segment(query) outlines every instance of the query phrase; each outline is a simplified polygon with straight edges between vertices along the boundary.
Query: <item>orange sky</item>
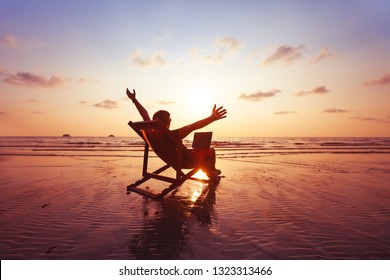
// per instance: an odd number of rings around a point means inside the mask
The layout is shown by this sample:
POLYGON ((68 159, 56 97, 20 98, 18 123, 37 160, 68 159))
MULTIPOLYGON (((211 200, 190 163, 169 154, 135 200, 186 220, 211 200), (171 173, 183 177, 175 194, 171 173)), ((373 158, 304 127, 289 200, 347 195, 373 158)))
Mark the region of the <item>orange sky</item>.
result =
POLYGON ((390 136, 390 30, 390 1, 322 1, 318 4, 311 1, 269 1, 274 3, 259 1, 239 1, 233 4, 228 1, 167 1, 163 2, 135 1, 95 1, 88 4, 77 1, 59 1, 45 2, 9 0, 3 2, 0 14, 0 136, 54 136, 66 133, 77 136, 133 135, 126 122, 140 119, 132 103, 126 99, 125 88, 136 89, 138 98, 151 113, 161 108, 171 112, 173 129, 209 115, 214 103, 228 108, 228 117, 210 126, 205 130, 213 130, 217 136, 390 136))

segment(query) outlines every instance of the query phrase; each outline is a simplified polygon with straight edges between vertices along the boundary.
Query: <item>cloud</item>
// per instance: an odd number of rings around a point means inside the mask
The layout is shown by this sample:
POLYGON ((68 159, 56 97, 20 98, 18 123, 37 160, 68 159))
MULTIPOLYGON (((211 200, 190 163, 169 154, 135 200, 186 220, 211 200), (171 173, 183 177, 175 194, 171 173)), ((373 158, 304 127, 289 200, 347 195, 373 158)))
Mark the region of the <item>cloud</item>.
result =
POLYGON ((35 48, 39 47, 43 45, 39 40, 33 39, 21 39, 14 37, 16 36, 9 35, 5 35, 1 37, 0 38, 0 46, 1 48, 20 49, 28 49, 35 48))
POLYGON ((119 108, 119 106, 117 102, 115 101, 109 100, 105 100, 103 101, 93 105, 92 106, 105 109, 114 109, 119 108))
POLYGON ((225 58, 225 56, 221 54, 208 54, 210 55, 205 55, 204 58, 205 61, 218 63, 223 61, 225 58))
POLYGON ((272 97, 276 95, 276 93, 280 93, 282 91, 275 89, 267 92, 258 91, 254 93, 250 94, 243 93, 237 98, 241 99, 254 102, 259 101, 263 100, 261 99, 272 97))
POLYGON ((0 111, 0 115, 7 115, 9 113, 2 111, 0 111))
MULTIPOLYGON (((221 37, 216 39, 213 45, 213 51, 211 51, 211 53, 201 56, 202 57, 204 61, 211 62, 219 63, 223 61, 230 55, 233 53, 238 51, 242 46, 242 45, 239 40, 236 39, 232 37, 226 36, 225 37, 221 37)), ((202 51, 201 49, 195 47, 191 48, 190 48, 188 52, 191 57, 197 57, 202 51)))
POLYGON ((257 48, 249 52, 249 53, 245 56, 251 60, 258 56, 263 54, 263 53, 268 51, 266 50, 270 48, 264 47, 260 48, 257 48))
POLYGON ((347 110, 334 108, 330 108, 326 109, 322 112, 331 113, 343 113, 348 112, 347 110))
POLYGON ((382 78, 370 80, 363 83, 364 85, 369 86, 383 85, 390 84, 390 75, 388 72, 381 77, 382 78))
POLYGON ((19 72, 16 74, 9 74, 2 72, 0 74, 5 76, 7 77, 3 79, 3 82, 14 85, 30 87, 52 88, 56 87, 60 87, 64 86, 65 82, 65 80, 58 76, 53 75, 51 78, 46 78, 43 76, 28 72, 19 72))
POLYGON ((312 58, 314 59, 311 60, 311 64, 315 64, 320 62, 321 61, 327 59, 335 59, 339 56, 337 54, 330 50, 330 47, 326 47, 322 49, 319 54, 312 58))
POLYGON ((142 50, 138 50, 133 52, 130 56, 130 60, 132 64, 138 67, 143 68, 162 66, 166 65, 166 61, 164 57, 165 53, 161 51, 157 52, 152 53, 154 54, 149 54, 148 51, 142 50))
POLYGON ((36 114, 39 115, 44 113, 40 111, 39 111, 31 111, 31 114, 36 114))
POLYGON ((14 37, 9 35, 5 35, 0 38, 0 46, 6 48, 18 48, 18 40, 14 37))
POLYGON ((176 103, 173 101, 158 101, 159 104, 164 105, 172 105, 176 103))
POLYGON ((390 120, 386 119, 388 118, 384 118, 368 117, 357 116, 355 117, 349 117, 352 119, 356 120, 367 121, 383 123, 390 123, 390 120))
POLYGON ((301 52, 305 46, 301 45, 297 46, 298 47, 294 47, 287 45, 283 45, 278 47, 275 51, 264 60, 263 64, 268 64, 278 62, 283 62, 287 65, 288 65, 295 60, 299 59, 302 55, 301 52))
POLYGON ((222 47, 226 47, 229 53, 230 52, 235 51, 241 48, 241 44, 237 39, 230 37, 221 37, 223 38, 218 38, 216 41, 216 45, 222 47))
POLYGON ((298 113, 295 111, 277 111, 279 112, 274 112, 275 115, 285 115, 298 113))
POLYGON ((320 95, 325 94, 329 92, 330 92, 329 89, 326 88, 326 86, 319 86, 309 91, 302 91, 298 92, 295 94, 296 96, 313 95, 320 95))
POLYGON ((200 51, 200 49, 195 47, 191 47, 188 51, 188 53, 190 57, 194 57, 197 56, 200 51))
POLYGON ((172 37, 174 33, 170 31, 171 32, 167 32, 161 35, 155 37, 154 40, 157 43, 159 43, 167 40, 171 38, 172 38, 172 37))
POLYGON ((36 99, 30 98, 32 99, 28 99, 24 101, 27 103, 41 103, 41 101, 36 99))

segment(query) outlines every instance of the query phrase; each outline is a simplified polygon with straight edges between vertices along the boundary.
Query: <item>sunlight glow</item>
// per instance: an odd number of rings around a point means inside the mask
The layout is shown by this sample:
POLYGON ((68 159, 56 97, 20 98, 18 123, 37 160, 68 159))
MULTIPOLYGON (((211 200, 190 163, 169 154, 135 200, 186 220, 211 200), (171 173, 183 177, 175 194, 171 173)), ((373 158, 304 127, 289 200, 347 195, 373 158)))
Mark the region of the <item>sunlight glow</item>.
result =
POLYGON ((194 174, 193 177, 196 178, 201 179, 205 179, 205 180, 209 179, 207 175, 201 170, 200 170, 194 174))
POLYGON ((191 110, 192 111, 197 113, 203 115, 207 113, 211 110, 214 100, 212 92, 209 88, 205 87, 195 87, 190 90, 187 96, 187 100, 188 106, 191 110))

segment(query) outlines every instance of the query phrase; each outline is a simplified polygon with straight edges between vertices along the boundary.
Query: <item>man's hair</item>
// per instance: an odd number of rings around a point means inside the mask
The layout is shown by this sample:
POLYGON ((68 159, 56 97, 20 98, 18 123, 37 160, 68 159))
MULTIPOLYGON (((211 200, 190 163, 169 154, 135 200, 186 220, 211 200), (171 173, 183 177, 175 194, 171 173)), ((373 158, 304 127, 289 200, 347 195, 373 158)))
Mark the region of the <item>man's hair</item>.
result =
POLYGON ((164 125, 165 124, 167 126, 169 125, 170 115, 170 113, 164 110, 160 110, 156 112, 153 116, 153 120, 160 119, 164 125))

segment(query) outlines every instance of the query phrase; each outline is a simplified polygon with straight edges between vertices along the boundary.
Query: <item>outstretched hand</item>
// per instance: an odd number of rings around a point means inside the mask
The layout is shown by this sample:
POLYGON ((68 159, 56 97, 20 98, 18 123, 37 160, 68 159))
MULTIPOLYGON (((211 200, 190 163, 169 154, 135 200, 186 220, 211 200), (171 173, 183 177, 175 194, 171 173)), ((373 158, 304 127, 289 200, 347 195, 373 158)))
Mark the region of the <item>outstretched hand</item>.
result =
POLYGON ((226 118, 227 110, 222 107, 224 106, 221 106, 218 108, 214 105, 211 116, 214 119, 212 120, 217 120, 221 119, 226 118))
POLYGON ((127 87, 126 92, 127 96, 134 102, 136 99, 136 94, 135 89, 133 89, 133 93, 132 91, 131 93, 127 87))

